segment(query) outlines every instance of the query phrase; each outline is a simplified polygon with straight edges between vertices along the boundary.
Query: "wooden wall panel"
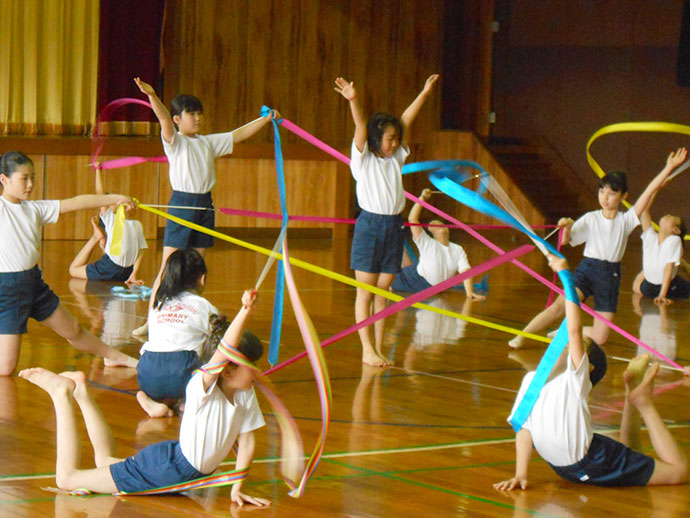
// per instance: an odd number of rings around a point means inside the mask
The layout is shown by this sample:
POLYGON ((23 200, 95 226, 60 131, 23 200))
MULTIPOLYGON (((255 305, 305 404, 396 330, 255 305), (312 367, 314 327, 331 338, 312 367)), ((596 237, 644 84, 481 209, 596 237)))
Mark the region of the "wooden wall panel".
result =
MULTIPOLYGON (((263 103, 276 107, 287 117, 334 146, 348 145, 354 130, 347 102, 333 90, 334 78, 341 75, 351 80, 360 88, 365 112, 388 111, 399 115, 421 89, 427 76, 440 71, 442 42, 443 2, 420 2, 416 0, 359 0, 355 2, 336 0, 235 0, 206 0, 202 2, 169 0, 167 10, 164 44, 166 57, 164 102, 168 103, 179 92, 193 93, 201 99, 205 106, 207 132, 232 129, 256 117, 263 103)), ((422 141, 439 126, 440 95, 433 95, 415 123, 415 140, 422 141)), ((269 133, 261 133, 255 140, 270 141, 269 133)), ((287 142, 297 142, 296 136, 286 136, 287 142)))

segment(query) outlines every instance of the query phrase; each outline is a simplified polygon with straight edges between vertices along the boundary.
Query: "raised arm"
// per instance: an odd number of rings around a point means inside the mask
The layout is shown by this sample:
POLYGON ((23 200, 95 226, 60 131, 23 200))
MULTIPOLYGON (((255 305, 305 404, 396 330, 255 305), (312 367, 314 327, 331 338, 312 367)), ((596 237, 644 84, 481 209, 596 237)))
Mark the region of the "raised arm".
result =
POLYGON ((355 131, 354 140, 356 148, 363 153, 367 138, 367 122, 358 99, 357 92, 354 86, 354 82, 350 82, 339 76, 335 81, 335 91, 339 93, 349 101, 350 106, 355 126, 355 131))
MULTIPOLYGON (((565 310, 567 324, 569 343, 569 353, 574 367, 577 368, 580 364, 585 353, 582 339, 580 311, 579 305, 569 300, 566 295, 565 310)), ((559 273, 568 269, 567 261, 554 255, 549 254, 549 265, 555 273, 559 273)))
POLYGON ((674 169, 681 165, 685 160, 687 156, 687 152, 686 148, 679 148, 675 153, 671 152, 667 158, 666 165, 662 170, 649 184, 645 190, 635 203, 633 207, 639 218, 650 206, 654 196, 661 188, 665 183, 668 177, 674 169))
MULTIPOLYGON (((419 217, 423 208, 422 204, 415 203, 409 213, 408 218, 408 222, 412 224, 411 229, 412 234, 415 241, 419 238, 420 234, 424 231, 421 226, 417 225, 420 223, 419 217)), ((431 196, 431 191, 429 188, 425 188, 418 197, 424 201, 428 201, 431 196)))
POLYGON ((401 145, 406 147, 409 142, 410 127, 416 118, 420 110, 433 88, 439 77, 439 74, 432 74, 426 81, 422 90, 409 106, 404 111, 400 118, 401 124, 404 130, 401 145))
POLYGON ((137 253, 137 257, 133 266, 132 272, 129 277, 125 282, 128 286, 134 285, 141 286, 145 283, 143 280, 137 278, 138 276, 138 272, 140 268, 145 250, 140 248, 137 253))
POLYGON ((170 113, 155 92, 152 86, 137 77, 134 80, 141 92, 148 96, 150 102, 153 110, 161 126, 161 135, 165 142, 171 143, 175 132, 175 127, 171 117, 170 113))
MULTIPOLYGON (((242 300, 242 307, 233 320, 223 336, 223 340, 228 344, 234 347, 240 344, 241 337, 247 322, 253 311, 257 293, 247 290, 243 293, 242 300)), ((217 379, 222 372, 212 373, 203 372, 203 384, 205 392, 217 379)), ((214 353, 209 361, 212 364, 223 362, 227 360, 226 356, 218 349, 214 353)))
POLYGON ((570 235, 571 231, 574 221, 572 218, 564 217, 559 220, 557 226, 563 229, 561 240, 561 245, 570 244, 570 235))
POLYGON ((60 200, 60 214, 85 209, 93 209, 109 205, 118 205, 125 204, 127 209, 134 207, 134 203, 129 196, 117 194, 106 194, 102 195, 94 194, 86 194, 67 199, 60 200))
POLYGON ((257 133, 268 124, 271 120, 280 118, 280 113, 276 110, 272 110, 266 116, 260 117, 232 131, 234 143, 239 143, 249 138, 257 133))
MULTIPOLYGON (((252 464, 255 447, 255 438, 253 432, 248 432, 239 434, 237 442, 237 454, 235 468, 237 470, 242 470, 247 468, 252 464)), ((270 501, 262 498, 254 497, 245 494, 241 492, 242 485, 245 480, 241 480, 232 486, 231 495, 231 500, 241 507, 246 503, 262 506, 270 505, 270 501)))
POLYGON ((519 486, 524 491, 528 486, 528 468, 533 448, 531 432, 523 427, 516 435, 516 462, 515 475, 513 478, 494 484, 495 489, 503 491, 511 491, 519 486))
POLYGON ((673 299, 668 299, 667 296, 672 278, 673 270, 675 266, 673 262, 668 262, 664 267, 662 282, 659 294, 654 300, 654 304, 664 305, 668 305, 673 303, 673 299))
POLYGON ((651 208, 658 193, 658 191, 653 193, 650 197, 647 207, 643 210, 639 217, 643 232, 650 228, 652 225, 651 208))

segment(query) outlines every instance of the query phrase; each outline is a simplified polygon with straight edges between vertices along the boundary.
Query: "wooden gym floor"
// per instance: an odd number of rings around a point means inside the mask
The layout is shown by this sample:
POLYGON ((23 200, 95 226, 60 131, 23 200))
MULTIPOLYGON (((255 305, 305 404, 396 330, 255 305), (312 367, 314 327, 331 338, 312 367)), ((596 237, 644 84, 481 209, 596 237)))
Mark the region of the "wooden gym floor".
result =
MULTIPOLYGON (((427 312, 408 309, 387 320, 385 353, 395 360, 395 366, 384 370, 361 365, 358 337, 352 335, 325 350, 333 389, 332 421, 323 458, 300 501, 289 498, 275 459, 280 450, 275 420, 267 415, 267 426, 257 432, 256 458, 245 486, 246 492, 273 500, 269 509, 238 508, 230 504, 228 487, 166 497, 62 496, 40 489, 54 484, 55 426, 52 404, 44 392, 17 376, 0 380, 0 516, 116 517, 239 516, 253 511, 257 516, 346 517, 421 516, 682 516, 690 509, 689 486, 612 489, 578 486, 559 479, 535 453, 530 467, 529 490, 502 494, 492 489, 492 483, 512 476, 514 468, 514 435, 506 420, 525 369, 535 367, 545 347, 533 341, 517 352, 507 348, 508 334, 427 312)), ((178 437, 179 418, 149 420, 135 401, 136 371, 103 367, 102 360, 78 352, 33 320, 23 344, 19 367, 42 366, 56 371, 80 369, 87 373, 92 391, 112 427, 119 456, 128 456, 151 443, 178 437)), ((110 344, 134 355, 141 345, 129 339, 129 331, 142 322, 147 303, 110 297, 110 285, 69 281, 66 269, 83 241, 45 241, 41 262, 46 280, 80 322, 110 344)), ((629 289, 639 264, 639 237, 633 236, 626 256, 617 323, 685 365, 689 363, 688 300, 661 310, 648 301, 636 304, 629 289)), ((549 291, 513 265, 503 265, 490 272, 488 300, 469 304, 461 292, 445 293, 432 303, 519 329, 544 306, 549 291)), ((237 310, 242 289, 253 286, 266 258, 222 242, 209 252, 209 283, 205 296, 230 316, 237 310)), ((304 302, 322 339, 353 323, 354 289, 297 269, 296 279, 304 302)), ((300 426, 306 450, 310 452, 320 425, 319 403, 309 365, 305 359, 271 375, 274 384, 300 426)), ((657 379, 657 405, 686 454, 690 452, 690 384, 676 372, 663 369, 657 379)), ((591 393, 591 411, 596 430, 616 436, 624 391, 621 376, 626 363, 610 360, 607 376, 591 393)), ((311 239, 291 239, 291 255, 348 275, 348 242, 311 239)), ((270 276, 260 291, 260 301, 250 328, 265 340, 269 335, 274 280, 270 276)), ((280 359, 285 359, 304 349, 287 300, 280 359)), ((493 254, 466 235, 458 235, 474 265, 490 258, 493 254)), ((629 358, 637 354, 634 347, 612 332, 606 354, 629 358)), ((159 262, 161 243, 151 242, 142 273, 148 285, 159 262)), ((515 232, 494 230, 484 234, 508 250, 523 243, 515 232)), ((545 260, 534 251, 523 261, 546 275, 545 260)), ((92 467, 92 452, 83 433, 82 467, 92 467)), ((270 248, 270 239, 246 239, 270 248)), ((576 265, 582 250, 570 253, 576 265)))

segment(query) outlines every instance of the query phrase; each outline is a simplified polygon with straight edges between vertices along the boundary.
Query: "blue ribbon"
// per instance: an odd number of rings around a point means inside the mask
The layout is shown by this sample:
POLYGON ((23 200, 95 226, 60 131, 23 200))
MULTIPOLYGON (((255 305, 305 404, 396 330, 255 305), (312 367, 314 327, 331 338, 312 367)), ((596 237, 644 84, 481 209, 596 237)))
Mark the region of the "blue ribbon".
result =
MULTIPOLYGON (((421 163, 424 164, 440 164, 438 168, 430 173, 429 177, 431 182, 435 187, 449 196, 481 213, 503 222, 526 234, 541 244, 551 253, 559 257, 563 257, 561 253, 552 245, 525 227, 510 214, 484 198, 479 193, 458 185, 466 179, 452 167, 447 167, 445 161, 421 163)), ((540 395, 542 389, 560 356, 568 343, 567 321, 564 319, 552 341, 541 359, 534 376, 523 397, 515 411, 510 422, 516 432, 520 430, 533 408, 540 395)), ((576 293, 571 276, 563 274, 564 289, 566 293, 576 293)), ((403 173, 430 169, 430 167, 422 167, 414 164, 403 166, 403 173)), ((479 166, 475 169, 483 170, 479 166)), ((453 164, 458 161, 449 161, 453 164)))
MULTIPOLYGON (((459 172, 457 168, 467 168, 474 169, 480 172, 479 178, 488 174, 478 163, 472 161, 462 160, 434 160, 432 161, 417 162, 404 165, 402 169, 402 175, 411 174, 424 171, 433 170, 442 170, 445 174, 452 175, 457 179, 458 183, 463 183, 476 177, 464 172, 459 172)), ((479 185, 478 192, 483 194, 486 190, 486 184, 482 181, 479 185)))
MULTIPOLYGON (((273 315, 268 355, 268 360, 271 365, 275 365, 278 363, 284 304, 284 294, 285 278, 283 261, 278 261, 277 264, 273 315)), ((273 119, 275 156, 277 181, 282 214, 281 233, 286 232, 288 221, 284 167, 281 143, 277 120, 273 119)), ((271 113, 271 109, 266 106, 262 106, 261 111, 261 116, 267 116, 271 113)), ((281 241, 279 253, 283 254, 282 241, 281 241)))

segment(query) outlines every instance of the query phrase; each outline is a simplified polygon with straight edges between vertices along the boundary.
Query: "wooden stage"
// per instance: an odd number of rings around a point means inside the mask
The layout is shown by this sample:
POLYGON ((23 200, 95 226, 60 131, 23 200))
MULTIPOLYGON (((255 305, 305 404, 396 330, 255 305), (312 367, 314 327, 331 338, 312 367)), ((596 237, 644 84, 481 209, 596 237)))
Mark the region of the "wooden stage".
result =
MULTIPOLYGON (((388 319, 385 351, 396 363, 386 370, 361 365, 359 340, 355 334, 325 350, 333 389, 333 413, 324 456, 300 501, 289 497, 275 460, 279 452, 279 436, 274 418, 267 414, 267 426, 257 432, 257 456, 245 487, 246 492, 273 500, 268 509, 237 508, 230 504, 228 487, 168 497, 69 497, 41 490, 54 485, 55 421, 49 396, 17 376, 0 381, 0 516, 116 517, 229 516, 272 516, 327 517, 509 516, 520 517, 686 516, 690 507, 689 486, 612 489, 579 486, 563 481, 534 453, 527 490, 503 494, 493 490, 492 483, 511 477, 514 470, 514 435, 506 419, 526 368, 535 368, 544 347, 533 341, 517 352, 507 347, 508 334, 411 308, 388 319)), ((119 456, 128 456, 151 443, 177 437, 179 418, 149 420, 135 401, 136 371, 129 369, 104 369, 102 360, 79 353, 41 325, 31 320, 18 367, 42 366, 54 370, 85 370, 95 396, 112 426, 119 456)), ((41 262, 46 280, 80 322, 110 344, 134 355, 141 345, 129 339, 129 331, 142 322, 147 303, 110 297, 110 285, 68 281, 68 265, 84 241, 45 241, 41 262)), ((626 258, 617 323, 686 366, 690 361, 687 300, 660 309, 647 301, 636 305, 629 288, 640 264, 638 234, 633 235, 626 258)), ((511 264, 491 271, 487 302, 466 303, 463 292, 444 293, 433 304, 520 329, 546 302, 549 291, 511 264)), ((264 257, 221 242, 209 254, 209 282, 205 296, 230 316, 238 309, 242 289, 252 287, 264 263, 264 257)), ((322 339, 354 323, 354 289, 304 271, 295 272, 302 298, 322 339)), ((319 403, 309 364, 304 360, 275 373, 271 379, 301 428, 306 450, 310 451, 321 423, 319 403)), ((662 370, 657 380, 657 405, 686 454, 690 454, 690 383, 674 371, 662 370)), ((591 392, 591 412, 597 431, 616 435, 622 408, 624 362, 611 360, 606 378, 591 392)), ((349 275, 347 240, 291 239, 291 254, 296 257, 349 275)), ((264 285, 251 328, 263 339, 269 336, 273 296, 270 276, 264 285)), ((287 358, 304 349, 287 300, 281 358, 287 358)), ((161 242, 151 241, 142 273, 149 286, 159 260, 161 242)), ((637 350, 613 332, 606 350, 610 356, 633 357, 637 350)), ((465 235, 458 235, 474 265, 493 255, 465 235)), ((522 238, 509 231, 481 231, 508 250, 523 243, 522 238)), ((546 275, 547 267, 539 252, 531 252, 524 262, 546 275)), ((82 467, 92 467, 92 453, 84 433, 82 467)), ((247 237, 249 241, 271 248, 271 239, 247 237)), ((579 260, 581 249, 575 249, 572 258, 579 260)))

